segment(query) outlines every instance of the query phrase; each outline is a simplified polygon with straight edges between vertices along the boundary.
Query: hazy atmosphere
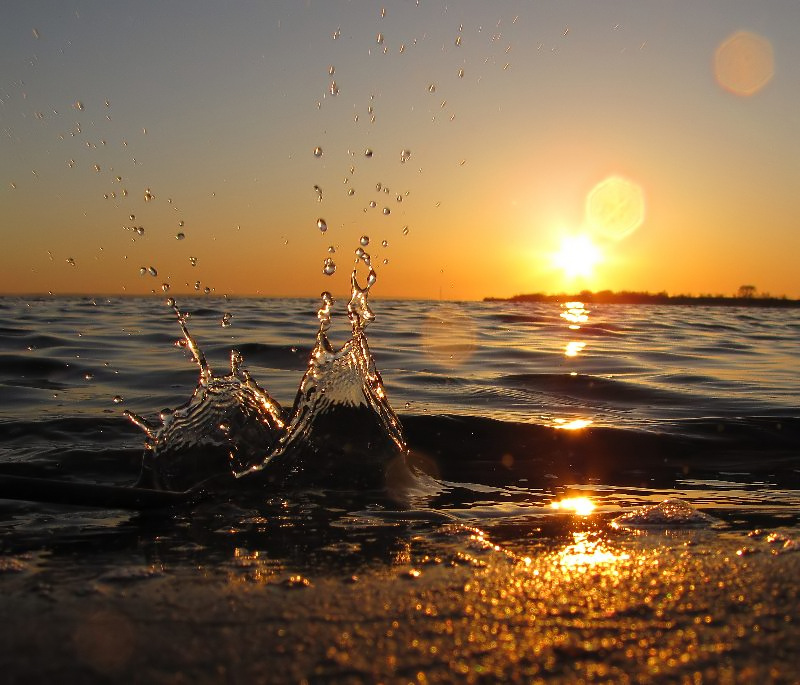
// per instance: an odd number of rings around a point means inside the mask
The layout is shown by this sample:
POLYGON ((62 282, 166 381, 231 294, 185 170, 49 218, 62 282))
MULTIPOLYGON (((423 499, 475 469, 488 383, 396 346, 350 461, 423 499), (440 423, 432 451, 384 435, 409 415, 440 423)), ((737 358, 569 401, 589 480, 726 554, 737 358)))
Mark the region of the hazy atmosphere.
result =
POLYGON ((0 30, 0 231, 0 293, 211 293, 219 295, 317 296, 322 289, 347 293, 354 249, 365 243, 378 272, 378 297, 466 299, 589 288, 732 294, 743 284, 755 285, 759 293, 800 296, 797 271, 800 164, 800 5, 795 2, 420 2, 172 2, 168 3, 44 2, 8 4, 0 30))

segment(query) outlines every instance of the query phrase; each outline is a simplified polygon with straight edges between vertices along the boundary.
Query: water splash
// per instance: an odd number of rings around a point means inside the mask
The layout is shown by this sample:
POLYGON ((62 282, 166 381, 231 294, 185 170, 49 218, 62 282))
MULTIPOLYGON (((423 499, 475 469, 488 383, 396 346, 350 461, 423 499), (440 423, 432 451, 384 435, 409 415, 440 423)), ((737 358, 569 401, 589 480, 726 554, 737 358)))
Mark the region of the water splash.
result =
POLYGON ((405 471, 406 444, 400 422, 388 401, 383 382, 368 345, 365 329, 375 318, 367 297, 377 278, 369 255, 359 247, 357 266, 351 274, 351 295, 346 310, 353 332, 341 348, 335 349, 328 337, 334 302, 330 293, 324 291, 318 314, 319 325, 315 343, 288 419, 279 404, 250 377, 237 350, 231 353, 231 374, 220 377, 214 375, 201 349, 187 328, 187 317, 170 298, 183 334, 182 344, 189 350, 200 371, 199 384, 188 402, 176 410, 161 412, 161 426, 128 411, 124 414, 147 434, 146 449, 140 484, 167 489, 184 489, 209 477, 226 472, 279 484, 292 483, 369 488, 385 488, 405 471), (363 265, 367 270, 365 286, 360 285, 356 269, 363 265))
POLYGON ((163 410, 160 415, 160 426, 127 410, 124 415, 144 431, 146 436, 145 451, 139 485, 163 489, 183 490, 207 478, 229 471, 238 472, 246 470, 261 460, 265 451, 271 448, 285 429, 282 407, 249 375, 239 352, 231 350, 231 374, 216 377, 199 346, 188 330, 185 314, 181 311, 171 297, 168 302, 176 313, 183 334, 182 345, 189 350, 200 371, 199 382, 188 402, 174 410, 163 410))

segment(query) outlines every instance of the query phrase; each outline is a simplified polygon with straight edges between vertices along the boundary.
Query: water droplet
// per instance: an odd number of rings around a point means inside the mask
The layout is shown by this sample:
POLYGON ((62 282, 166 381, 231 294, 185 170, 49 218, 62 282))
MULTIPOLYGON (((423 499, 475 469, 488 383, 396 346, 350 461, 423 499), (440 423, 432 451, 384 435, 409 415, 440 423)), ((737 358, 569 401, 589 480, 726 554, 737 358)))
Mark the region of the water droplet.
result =
POLYGON ((336 266, 332 258, 329 257, 324 260, 323 273, 324 274, 329 276, 334 274, 336 270, 336 266))
POLYGON ((180 232, 176 234, 176 239, 180 241, 185 239, 185 234, 182 232, 180 232))
POLYGON ((326 221, 322 218, 317 219, 317 226, 320 231, 320 232, 324 233, 327 229, 327 225, 326 221))
POLYGON ((353 196, 355 194, 355 190, 351 188, 350 188, 347 193, 349 196, 353 196))
POLYGON ((428 92, 431 93, 435 93, 436 89, 436 88, 435 84, 430 84, 428 87, 428 92))
POLYGON ((101 170, 101 169, 100 165, 95 163, 93 166, 94 171, 96 172, 100 172, 101 170))
POLYGON ((382 243, 381 243, 384 248, 388 247, 388 242, 387 240, 383 240, 382 243))
POLYGON ((334 246, 332 245, 328 247, 327 251, 332 254, 336 251, 334 246))
POLYGON ((408 226, 406 226, 402 229, 402 233, 404 236, 409 234, 409 230, 408 226))
POLYGON ((66 259, 66 261, 69 265, 74 266, 76 265, 74 258, 70 257, 66 259))
POLYGON ((197 265, 198 259, 197 257, 190 256, 189 259, 191 266, 195 267, 197 265))
POLYGON ((112 402, 115 404, 121 404, 124 400, 122 396, 120 395, 116 395, 112 398, 112 402))
POLYGON ((316 192, 317 196, 317 201, 320 202, 323 200, 323 191, 321 187, 317 185, 314 185, 314 191, 316 192))
POLYGON ((405 163, 410 157, 411 155, 411 151, 407 149, 403 149, 400 155, 400 159, 401 163, 405 163))
POLYGON ((93 379, 93 377, 94 377, 92 372, 86 372, 84 375, 84 379, 88 381, 93 379))
POLYGON ((370 148, 366 148, 364 154, 365 157, 368 158, 372 158, 373 154, 373 150, 370 148))
POLYGON ((402 195, 398 194, 396 197, 396 201, 398 202, 402 202, 403 198, 402 199, 402 195))
POLYGON ((224 327, 230 327, 231 325, 231 320, 232 316, 229 312, 225 312, 221 320, 221 326, 224 327))
POLYGON ((154 199, 155 196, 151 192, 150 188, 146 188, 144 192, 144 198, 145 202, 148 202, 154 199))
POLYGON ((329 92, 331 96, 335 96, 339 94, 339 89, 335 81, 331 81, 329 88, 329 92))
POLYGON ((386 265, 388 265, 389 261, 388 258, 384 258, 383 260, 383 264, 386 265))
POLYGON ((319 158, 323 156, 323 151, 321 147, 318 146, 314 148, 314 152, 313 153, 315 157, 319 158))
POLYGON ((135 216, 134 214, 130 214, 129 217, 130 220, 133 221, 134 221, 136 217, 135 216))
POLYGON ((461 45, 461 36, 457 36, 455 40, 455 45, 458 47, 462 46, 461 45))
POLYGON ((384 43, 384 38, 383 34, 379 32, 376 37, 376 41, 379 45, 384 43))
POLYGON ((137 232, 137 235, 141 236, 144 234, 145 230, 142 226, 138 226, 133 229, 136 234, 137 232))
POLYGON ((194 289, 197 291, 201 290, 200 289, 201 283, 199 280, 194 283, 194 289))
POLYGON ((178 227, 184 227, 185 224, 183 220, 180 220, 178 225, 180 226, 178 227))
POLYGON ((369 206, 371 208, 375 208, 377 205, 378 204, 374 201, 370 201, 369 206))
POLYGON ((382 211, 383 214, 385 215, 389 215, 391 212, 390 208, 386 207, 384 207, 382 211))
POLYGON ((172 307, 174 308, 176 303, 174 298, 170 297, 166 299, 166 302, 167 306, 172 307))
POLYGON ((211 288, 207 286, 206 286, 203 291, 206 295, 210 293, 211 292, 211 288))
POLYGON ((150 275, 154 277, 158 275, 156 274, 158 273, 156 268, 152 266, 148 267, 148 272, 150 275))
POLYGON ((386 11, 385 7, 383 7, 380 12, 381 19, 382 17, 383 19, 386 15, 386 11))
POLYGON ((359 242, 360 242, 361 246, 365 247, 369 245, 370 239, 367 235, 362 235, 359 242))
POLYGON ((330 65, 328 69, 328 72, 330 76, 334 75, 335 71, 335 67, 332 65, 330 65))
POLYGON ((73 106, 76 110, 81 111, 83 111, 84 107, 83 103, 79 100, 76 100, 73 106))
POLYGON ((40 35, 39 31, 35 28, 32 29, 32 34, 35 39, 37 39, 41 36, 40 35))
POLYGON ((142 267, 139 268, 139 272, 142 276, 147 274, 147 267, 142 266, 142 267))
POLYGON ((170 284, 168 283, 162 283, 161 288, 163 292, 168 292, 170 288, 170 284))
POLYGON ((382 185, 379 181, 377 184, 376 182, 376 189, 377 191, 381 191, 382 187, 382 185))

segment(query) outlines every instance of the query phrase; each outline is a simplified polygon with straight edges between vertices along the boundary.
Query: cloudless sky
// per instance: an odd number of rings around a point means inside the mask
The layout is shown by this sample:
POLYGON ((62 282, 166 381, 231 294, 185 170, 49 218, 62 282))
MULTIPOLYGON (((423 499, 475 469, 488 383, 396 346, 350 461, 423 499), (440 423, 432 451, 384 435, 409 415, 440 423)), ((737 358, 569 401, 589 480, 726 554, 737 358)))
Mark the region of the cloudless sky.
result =
POLYGON ((0 292, 106 293, 195 292, 238 295, 317 296, 322 289, 344 293, 362 235, 378 272, 376 296, 467 299, 531 292, 614 289, 733 294, 745 283, 765 292, 800 297, 797 263, 800 243, 800 4, 794 0, 614 1, 443 2, 434 0, 233 2, 66 2, 6 2, 0 34, 0 292), (608 178, 634 193, 601 203, 605 216, 635 216, 618 232, 587 212, 587 196, 608 178), (322 273, 326 258, 337 266, 333 276, 322 273))

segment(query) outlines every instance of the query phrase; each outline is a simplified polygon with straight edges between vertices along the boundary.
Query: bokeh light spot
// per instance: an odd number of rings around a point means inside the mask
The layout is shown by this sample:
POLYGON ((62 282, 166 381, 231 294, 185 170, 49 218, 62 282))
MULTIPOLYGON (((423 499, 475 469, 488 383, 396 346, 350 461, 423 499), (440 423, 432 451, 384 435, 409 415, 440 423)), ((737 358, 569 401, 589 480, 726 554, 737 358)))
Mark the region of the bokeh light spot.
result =
POLYGON ((586 218, 589 226, 605 237, 617 240, 627 237, 641 226, 645 218, 645 197, 642 188, 631 180, 618 176, 611 176, 598 183, 588 193, 586 203, 586 218))
POLYGON ((714 62, 714 73, 719 86, 734 94, 745 97, 752 96, 763 88, 774 76, 774 64, 773 49, 769 40, 762 36, 748 31, 738 31, 730 36, 720 44, 715 53, 714 62))

